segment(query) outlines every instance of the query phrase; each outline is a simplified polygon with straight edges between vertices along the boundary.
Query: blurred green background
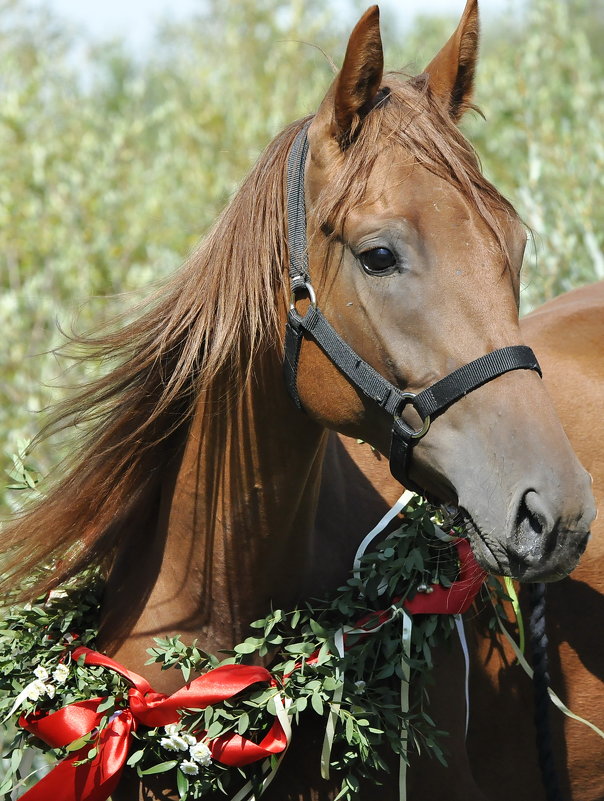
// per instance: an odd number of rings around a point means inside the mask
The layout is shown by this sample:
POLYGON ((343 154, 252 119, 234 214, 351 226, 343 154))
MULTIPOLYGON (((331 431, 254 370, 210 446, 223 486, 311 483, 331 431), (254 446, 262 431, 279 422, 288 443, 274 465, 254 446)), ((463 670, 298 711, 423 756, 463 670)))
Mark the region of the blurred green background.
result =
MULTIPOLYGON (((39 411, 62 396, 65 365, 49 352, 63 340, 58 325, 83 330, 132 303, 152 281, 161 280, 182 261, 232 194, 265 145, 286 122, 315 110, 332 77, 328 56, 340 64, 348 34, 362 6, 341 0, 333 12, 328 2, 206 0, 191 19, 159 26, 152 46, 135 52, 118 40, 86 46, 55 15, 23 0, 0 0, 0 329, 5 344, 0 349, 0 474, 4 477, 21 442, 30 440, 42 423, 39 411)), ((484 26, 476 99, 487 120, 470 113, 462 126, 480 154, 486 173, 515 205, 534 235, 525 260, 522 300, 525 310, 576 285, 604 277, 604 6, 586 0, 526 0, 521 14, 502 11, 484 26)), ((421 18, 404 34, 392 9, 383 18, 387 65, 419 72, 453 31, 458 19, 421 18)), ((44 473, 61 455, 61 445, 47 445, 36 453, 36 463, 44 473)), ((0 516, 18 501, 0 489, 0 516)))

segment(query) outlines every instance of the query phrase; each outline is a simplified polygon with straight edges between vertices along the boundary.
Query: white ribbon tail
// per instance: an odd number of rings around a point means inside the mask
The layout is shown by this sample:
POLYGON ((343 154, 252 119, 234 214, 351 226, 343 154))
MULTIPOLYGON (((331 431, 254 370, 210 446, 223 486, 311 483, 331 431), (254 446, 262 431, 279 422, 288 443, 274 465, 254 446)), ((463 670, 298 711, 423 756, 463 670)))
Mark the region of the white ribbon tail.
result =
MULTIPOLYGON (((566 706, 552 689, 548 686, 548 693, 553 704, 564 714, 568 717, 590 728, 600 737, 604 739, 604 731, 591 722, 574 713, 566 706)), ((502 632, 510 644, 520 664, 529 677, 533 678, 533 671, 514 639, 505 628, 500 618, 496 612, 497 621, 502 632)))
POLYGON ((358 578, 361 560, 369 545, 387 526, 407 505, 414 498, 414 493, 406 489, 405 491, 391 508, 365 537, 360 544, 355 555, 353 566, 353 575, 358 578))
MULTIPOLYGON (((409 663, 411 651, 412 617, 402 610, 403 621, 402 630, 402 639, 403 651, 401 661, 401 669, 402 673, 401 686, 401 711, 404 717, 409 713, 409 706, 410 668, 409 663)), ((406 789, 407 782, 408 752, 408 732, 405 724, 403 723, 401 732, 402 746, 402 750, 399 761, 399 795, 400 801, 406 801, 407 796, 406 789)))
POLYGON ((468 645, 465 633, 464 625, 462 616, 459 613, 453 616, 456 628, 459 638, 464 657, 465 667, 465 736, 467 737, 469 722, 470 701, 469 694, 469 671, 470 665, 468 645))

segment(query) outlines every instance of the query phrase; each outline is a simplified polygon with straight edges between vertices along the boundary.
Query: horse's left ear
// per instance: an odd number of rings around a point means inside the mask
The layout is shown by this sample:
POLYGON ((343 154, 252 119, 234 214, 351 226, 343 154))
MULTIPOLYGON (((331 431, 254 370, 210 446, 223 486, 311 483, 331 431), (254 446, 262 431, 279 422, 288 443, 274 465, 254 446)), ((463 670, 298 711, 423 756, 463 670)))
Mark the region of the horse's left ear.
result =
POLYGON ((429 85, 433 94, 443 102, 453 120, 457 122, 470 105, 473 89, 474 77, 478 54, 479 25, 478 18, 478 0, 467 0, 461 20, 455 32, 425 70, 429 77, 429 85))
POLYGON ((312 157, 320 162, 327 153, 345 149, 353 138, 363 118, 372 107, 378 93, 383 72, 383 52, 379 24, 379 10, 377 6, 372 6, 364 14, 353 29, 348 43, 343 66, 322 103, 309 130, 312 157))
POLYGON ((383 72, 383 53, 379 23, 379 7, 375 5, 368 9, 358 22, 350 36, 342 69, 336 80, 334 103, 334 136, 342 145, 354 134, 355 127, 362 119, 363 115, 369 111, 379 88, 383 72))

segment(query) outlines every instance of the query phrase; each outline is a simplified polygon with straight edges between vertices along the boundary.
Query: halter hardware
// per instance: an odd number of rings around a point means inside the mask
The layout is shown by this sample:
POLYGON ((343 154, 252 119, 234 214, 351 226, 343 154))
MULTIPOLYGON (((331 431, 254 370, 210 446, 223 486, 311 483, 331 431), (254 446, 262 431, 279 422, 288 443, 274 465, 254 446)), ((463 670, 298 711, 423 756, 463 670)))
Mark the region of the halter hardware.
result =
POLYGON ((508 346, 486 354, 462 366, 417 394, 403 391, 388 381, 354 351, 338 334, 321 312, 310 280, 307 249, 304 174, 308 146, 307 131, 310 121, 297 134, 289 153, 287 169, 287 210, 289 265, 291 292, 285 336, 284 375, 288 391, 299 410, 303 409, 297 388, 297 372, 300 350, 305 335, 315 341, 334 365, 344 374, 353 386, 378 405, 392 418, 392 435, 389 459, 391 474, 406 487, 423 495, 424 491, 409 478, 409 465, 413 447, 428 431, 433 420, 451 405, 482 385, 511 370, 527 369, 542 373, 534 352, 525 345, 508 346), (423 423, 418 429, 413 429, 401 416, 407 405, 412 405, 423 423), (310 305, 302 316, 296 309, 298 293, 304 291, 309 296, 310 305))
POLYGON ((310 281, 300 277, 302 283, 292 283, 290 295, 290 302, 289 306, 290 312, 296 312, 297 293, 304 290, 308 295, 311 307, 316 308, 317 304, 315 291, 310 281))
POLYGON ((404 391, 401 395, 401 403, 394 416, 397 422, 402 428, 407 428, 409 439, 418 440, 424 437, 430 428, 431 422, 431 418, 429 414, 422 418, 422 424, 419 429, 415 430, 410 427, 408 423, 402 418, 402 414, 407 405, 412 405, 421 417, 421 414, 414 404, 417 394, 404 391))

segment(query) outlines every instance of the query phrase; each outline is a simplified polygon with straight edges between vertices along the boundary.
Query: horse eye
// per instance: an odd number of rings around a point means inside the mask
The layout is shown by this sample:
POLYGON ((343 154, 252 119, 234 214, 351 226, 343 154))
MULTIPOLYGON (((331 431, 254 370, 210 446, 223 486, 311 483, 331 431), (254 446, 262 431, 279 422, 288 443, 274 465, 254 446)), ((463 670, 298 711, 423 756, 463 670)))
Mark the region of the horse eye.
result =
POLYGON ((363 252, 360 256, 361 263, 365 271, 369 274, 383 274, 391 271, 396 264, 396 257, 390 249, 382 247, 380 247, 363 252))

